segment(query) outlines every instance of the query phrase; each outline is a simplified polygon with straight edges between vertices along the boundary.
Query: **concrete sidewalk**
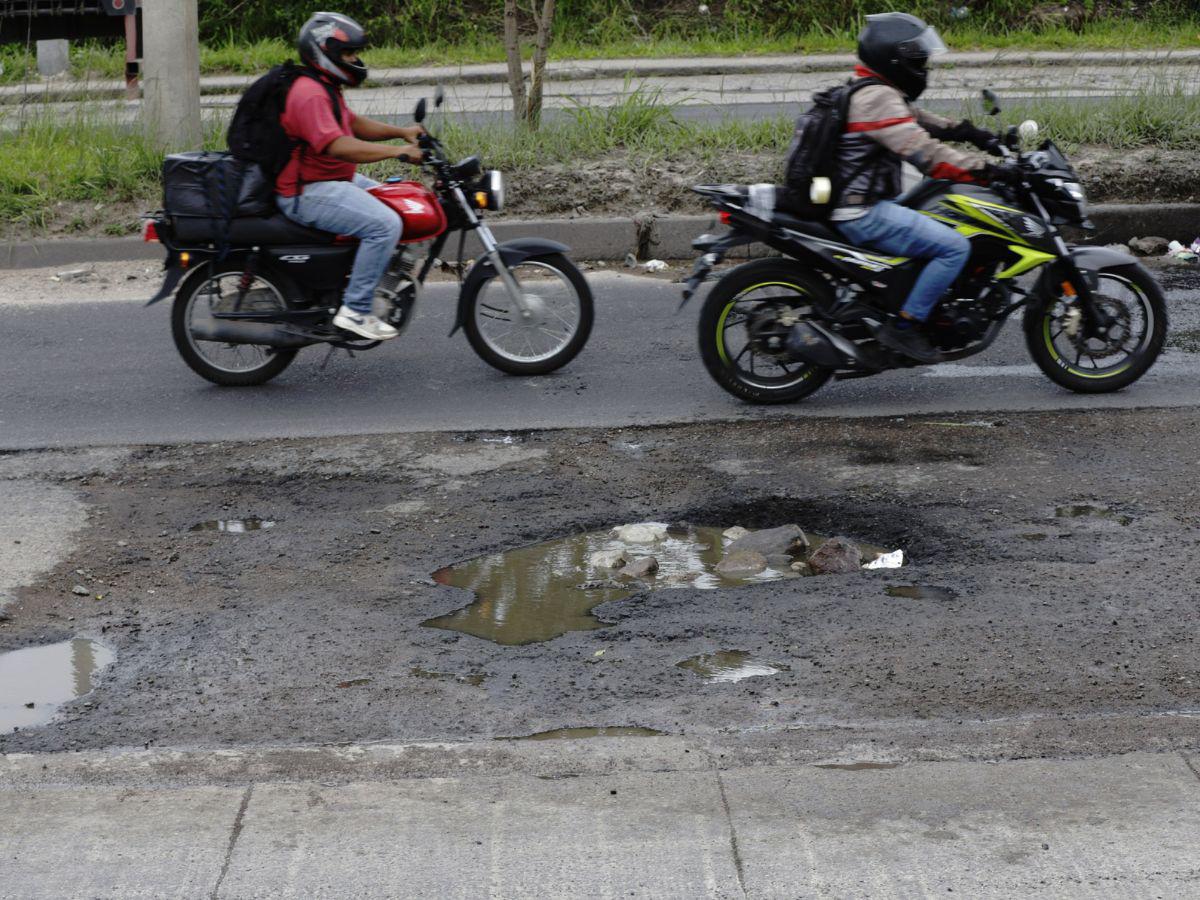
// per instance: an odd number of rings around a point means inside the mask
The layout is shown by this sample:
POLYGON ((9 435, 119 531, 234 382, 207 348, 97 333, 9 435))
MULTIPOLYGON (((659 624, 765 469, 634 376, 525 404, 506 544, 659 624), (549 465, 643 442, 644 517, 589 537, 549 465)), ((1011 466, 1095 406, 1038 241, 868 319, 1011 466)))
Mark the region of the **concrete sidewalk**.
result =
POLYGON ((1200 897, 1200 781, 1194 761, 1177 755, 1143 753, 1100 759, 895 763, 846 759, 819 765, 728 766, 701 744, 685 738, 661 738, 177 752, 172 751, 0 756, 0 896, 7 898, 72 897, 553 897, 576 896, 699 897, 1056 897, 1200 897))
MULTIPOLYGON (((854 54, 827 54, 811 55, 801 54, 729 57, 643 58, 551 61, 547 67, 550 81, 622 78, 681 77, 782 74, 848 71, 857 62, 854 54)), ((951 53, 939 58, 938 68, 966 69, 1004 67, 1044 68, 1048 67, 1127 68, 1150 69, 1162 66, 1192 65, 1200 61, 1200 50, 1114 51, 1035 51, 1009 50, 951 53)), ((507 68, 505 63, 372 69, 370 80, 371 87, 424 85, 507 84, 507 68)), ((124 97, 124 80, 112 79, 83 82, 57 78, 0 87, 0 103, 65 99, 83 95, 124 97)), ((204 94, 239 93, 258 76, 252 75, 202 76, 201 87, 204 94)))

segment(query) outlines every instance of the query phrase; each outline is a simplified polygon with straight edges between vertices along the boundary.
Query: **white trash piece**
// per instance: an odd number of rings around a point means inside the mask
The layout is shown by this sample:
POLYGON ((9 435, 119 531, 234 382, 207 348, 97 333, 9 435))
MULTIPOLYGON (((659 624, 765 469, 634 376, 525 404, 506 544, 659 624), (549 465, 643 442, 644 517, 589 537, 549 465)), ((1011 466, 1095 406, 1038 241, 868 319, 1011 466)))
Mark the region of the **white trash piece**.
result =
POLYGON ((652 259, 642 264, 643 268, 649 272, 657 272, 667 269, 668 265, 665 261, 658 259, 652 259))
POLYGON ((885 553, 870 562, 863 565, 863 569, 877 570, 884 569, 897 569, 902 567, 904 563, 904 551, 899 549, 889 553, 885 553))
POLYGON ((667 525, 660 523, 637 523, 618 526, 612 529, 612 536, 625 543, 651 543, 665 539, 667 531, 667 525))

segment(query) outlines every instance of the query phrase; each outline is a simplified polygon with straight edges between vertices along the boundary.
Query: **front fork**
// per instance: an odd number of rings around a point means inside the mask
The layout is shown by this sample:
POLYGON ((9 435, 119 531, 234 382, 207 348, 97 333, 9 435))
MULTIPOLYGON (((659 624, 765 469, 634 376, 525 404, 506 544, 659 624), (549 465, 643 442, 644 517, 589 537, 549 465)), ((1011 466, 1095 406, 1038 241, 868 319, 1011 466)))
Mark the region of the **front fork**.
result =
MULTIPOLYGON (((1058 264, 1065 278, 1058 286, 1076 303, 1068 312, 1068 327, 1074 330, 1068 334, 1073 338, 1082 330, 1084 339, 1105 338, 1114 321, 1112 317, 1099 308, 1086 272, 1078 266, 1061 234, 1056 232, 1054 238, 1060 257, 1058 264)), ((1040 198, 1031 192, 1030 196, 1040 216, 1046 221, 1052 220, 1040 198)))
POLYGON ((461 189, 456 187, 454 191, 457 200, 466 214, 469 221, 476 231, 488 258, 523 320, 530 320, 535 316, 535 310, 514 276, 505 263, 499 249, 499 245, 490 229, 475 213, 461 189))

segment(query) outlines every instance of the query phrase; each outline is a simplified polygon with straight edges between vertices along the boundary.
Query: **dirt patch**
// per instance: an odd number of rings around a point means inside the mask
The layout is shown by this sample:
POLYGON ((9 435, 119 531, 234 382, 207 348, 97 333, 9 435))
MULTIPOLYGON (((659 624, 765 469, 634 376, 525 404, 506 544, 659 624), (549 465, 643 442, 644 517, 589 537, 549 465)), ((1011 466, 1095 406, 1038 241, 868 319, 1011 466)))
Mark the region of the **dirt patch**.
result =
MULTIPOLYGON (((522 451, 486 467, 430 467, 426 461, 460 458, 464 442, 446 434, 133 449, 119 468, 56 466, 39 480, 70 485, 90 507, 90 525, 54 572, 18 592, 0 629, 0 652, 75 638, 101 641, 117 655, 87 699, 66 704, 51 725, 0 736, 0 752, 118 746, 221 746, 381 740, 477 740, 579 727, 640 727, 733 742, 769 755, 781 739, 828 755, 856 741, 904 742, 930 752, 1001 756, 1194 746, 1200 734, 1197 632, 1187 627, 1198 577, 1194 439, 1200 412, 1107 412, 1006 415, 1004 428, 928 427, 947 417, 840 421, 804 419, 639 429, 537 432, 513 435, 522 451), (514 647, 420 625, 473 602, 471 592, 436 584, 429 576, 444 565, 620 522, 655 520, 765 527, 796 522, 807 529, 906 549, 911 563, 902 570, 804 578, 718 591, 640 591, 596 608, 604 627, 514 647), (743 651, 780 669, 769 677, 708 684, 678 663, 728 649, 743 651), (196 522, 254 518, 273 521, 270 530, 191 531, 196 522), (1130 520, 1101 516, 1059 517, 1057 508, 1082 505, 1107 508, 1130 520), (708 466, 714 457, 743 466, 708 466)), ((36 479, 38 453, 22 453, 13 476, 36 479)))
MULTIPOLYGON (((689 188, 698 183, 749 183, 780 180, 781 152, 729 153, 715 159, 700 151, 676 153, 671 159, 650 162, 635 154, 618 151, 605 158, 521 169, 508 172, 509 199, 506 213, 494 220, 586 216, 631 216, 643 211, 664 214, 700 214, 710 210, 689 188)), ((1085 146, 1072 155, 1092 202, 1194 202, 1197 196, 1191 151, 1148 148, 1125 150, 1085 146)), ((141 213, 160 207, 157 187, 142 200, 108 205, 62 202, 51 209, 43 228, 33 232, 53 238, 98 237, 138 233, 141 213)), ((0 225, 0 240, 28 240, 32 234, 29 225, 0 225)))

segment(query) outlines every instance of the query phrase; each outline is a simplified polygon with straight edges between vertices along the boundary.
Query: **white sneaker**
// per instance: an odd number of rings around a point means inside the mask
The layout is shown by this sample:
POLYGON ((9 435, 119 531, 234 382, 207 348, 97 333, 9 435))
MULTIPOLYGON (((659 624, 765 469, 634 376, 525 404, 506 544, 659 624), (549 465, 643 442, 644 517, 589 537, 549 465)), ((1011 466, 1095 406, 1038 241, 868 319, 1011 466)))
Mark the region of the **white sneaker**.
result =
POLYGON ((333 320, 333 326, 351 332, 366 339, 379 341, 392 339, 398 336, 399 332, 394 328, 373 315, 356 312, 343 304, 338 310, 333 320))

